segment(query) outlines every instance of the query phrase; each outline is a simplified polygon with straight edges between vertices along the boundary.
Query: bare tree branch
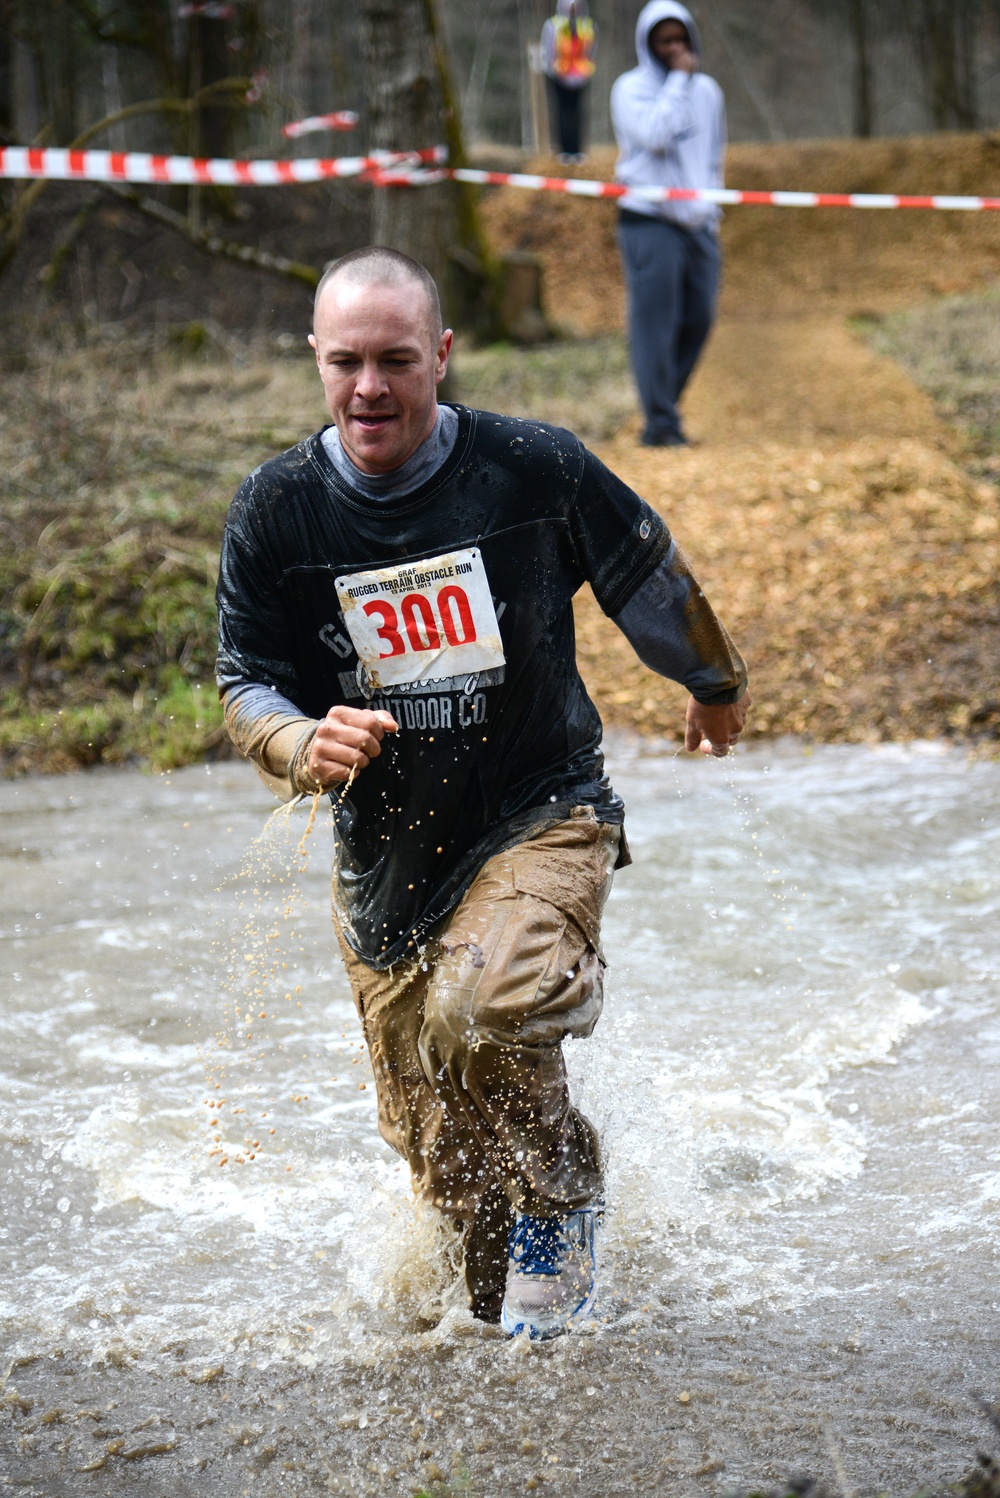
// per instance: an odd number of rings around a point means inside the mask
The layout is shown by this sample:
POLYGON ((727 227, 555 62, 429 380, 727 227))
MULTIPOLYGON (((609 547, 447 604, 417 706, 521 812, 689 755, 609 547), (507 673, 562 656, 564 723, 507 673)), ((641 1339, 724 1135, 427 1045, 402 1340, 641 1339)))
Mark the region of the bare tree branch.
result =
MULTIPOLYGON (((70 143, 68 149, 80 149, 105 130, 128 119, 155 112, 190 113, 198 107, 204 95, 246 90, 250 82, 246 79, 228 79, 208 86, 190 99, 176 99, 170 98, 135 103, 104 117, 86 129, 70 143)), ((0 276, 19 247, 28 215, 42 193, 49 184, 47 179, 37 179, 22 189, 8 213, 0 219, 0 235, 6 236, 0 246, 0 276)))
POLYGON ((249 245, 226 241, 211 232, 191 228, 186 217, 149 196, 124 187, 108 185, 108 190, 131 204, 144 214, 180 234, 203 252, 237 261, 302 283, 314 289, 318 284, 321 274, 312 267, 249 245))

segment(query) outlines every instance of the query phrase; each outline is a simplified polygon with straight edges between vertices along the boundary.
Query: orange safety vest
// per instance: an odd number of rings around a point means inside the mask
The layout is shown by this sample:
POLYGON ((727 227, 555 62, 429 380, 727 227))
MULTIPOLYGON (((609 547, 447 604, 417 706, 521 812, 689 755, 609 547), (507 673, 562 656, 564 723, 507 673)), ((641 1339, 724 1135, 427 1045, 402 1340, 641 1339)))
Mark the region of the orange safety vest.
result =
POLYGON ((596 66, 592 58, 595 42, 594 22, 588 17, 578 18, 555 16, 553 20, 555 48, 554 53, 553 72, 557 78, 581 78, 588 79, 593 75, 596 66))

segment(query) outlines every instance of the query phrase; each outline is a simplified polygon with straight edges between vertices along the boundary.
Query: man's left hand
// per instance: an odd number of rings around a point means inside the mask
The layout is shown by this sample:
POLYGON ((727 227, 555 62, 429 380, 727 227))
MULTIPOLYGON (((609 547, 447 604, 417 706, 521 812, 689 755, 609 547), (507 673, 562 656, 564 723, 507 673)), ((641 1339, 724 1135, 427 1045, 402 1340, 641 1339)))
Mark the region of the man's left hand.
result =
POLYGON ((746 692, 738 702, 726 705, 708 705, 697 702, 692 696, 689 700, 686 715, 685 749, 690 752, 698 750, 716 757, 725 757, 740 738, 751 704, 750 692, 746 692))

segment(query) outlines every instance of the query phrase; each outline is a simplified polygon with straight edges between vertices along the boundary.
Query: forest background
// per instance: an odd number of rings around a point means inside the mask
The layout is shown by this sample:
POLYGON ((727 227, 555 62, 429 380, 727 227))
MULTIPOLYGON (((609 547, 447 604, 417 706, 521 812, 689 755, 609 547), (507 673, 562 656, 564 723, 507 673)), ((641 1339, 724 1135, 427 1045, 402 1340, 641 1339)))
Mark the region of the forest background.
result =
MULTIPOLYGON (((284 148, 280 130, 285 121, 338 108, 359 111, 358 143, 365 145, 370 66, 363 43, 366 7, 341 0, 235 0, 230 4, 185 5, 179 0, 3 0, 0 4, 0 131, 7 142, 67 144, 87 126, 143 99, 188 97, 206 86, 242 77, 256 80, 247 108, 206 107, 199 125, 203 155, 284 148)), ((1000 120, 1000 4, 993 0, 696 0, 689 7, 702 31, 710 67, 726 93, 731 136, 736 141, 906 134, 993 126, 1000 120)), ((484 8, 438 0, 467 141, 533 149, 531 86, 526 59, 550 8, 546 0, 498 0, 484 8)), ((613 78, 635 63, 634 28, 639 6, 630 0, 595 0, 592 7, 599 31, 599 65, 589 100, 593 141, 611 142, 608 99, 613 78)), ((178 140, 154 115, 117 124, 105 143, 114 149, 159 149, 178 140)), ((381 64, 390 69, 402 60, 403 37, 381 64)), ((315 137, 292 148, 290 154, 314 154, 315 137)), ((393 7, 402 28, 408 15, 403 5, 393 7)))
MULTIPOLYGON (((225 505, 243 473, 324 420, 304 341, 314 280, 327 259, 375 237, 412 250, 442 272, 461 335, 451 396, 470 402, 571 425, 670 519, 753 664, 756 689, 755 733, 858 740, 949 735, 993 753, 1000 731, 997 556, 1000 411, 1000 221, 996 216, 736 208, 725 219, 726 278, 719 329, 689 397, 699 447, 669 459, 637 449, 612 205, 509 190, 379 189, 359 180, 296 188, 231 190, 0 181, 0 759, 8 770, 55 769, 141 757, 163 766, 226 750, 212 683, 214 578, 225 505)), ((0 0, 0 144, 64 145, 259 158, 346 154, 448 143, 453 161, 548 170, 538 82, 528 62, 549 6, 526 0, 470 8, 452 0, 250 0, 187 4, 177 0, 0 0), (353 132, 284 138, 285 122, 337 108, 358 111, 353 132)), ((731 138, 727 180, 737 187, 966 193, 1000 192, 1000 3, 990 0, 719 0, 690 6, 704 34, 707 66, 726 91, 731 138)), ((607 721, 646 732, 675 733, 680 697, 637 665, 584 590, 577 613, 583 671, 607 721)), ((600 63, 589 97, 591 157, 576 175, 612 178, 608 92, 616 75, 633 64, 636 4, 595 0, 600 63)))

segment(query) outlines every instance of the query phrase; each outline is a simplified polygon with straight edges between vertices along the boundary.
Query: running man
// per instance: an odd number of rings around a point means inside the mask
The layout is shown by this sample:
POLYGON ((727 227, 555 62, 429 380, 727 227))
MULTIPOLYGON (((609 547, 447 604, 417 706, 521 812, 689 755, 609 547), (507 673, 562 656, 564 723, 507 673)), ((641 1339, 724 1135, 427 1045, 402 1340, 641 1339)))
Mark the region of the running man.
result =
POLYGON ((602 1169, 596 1132, 570 1102, 561 1041, 591 1034, 602 1008, 601 916, 614 870, 629 863, 621 802, 604 774, 600 720, 576 669, 572 598, 585 580, 646 665, 689 689, 685 746, 724 756, 740 737, 749 704, 744 665, 659 516, 564 429, 436 402, 452 343, 428 271, 401 253, 373 246, 347 255, 328 268, 316 293, 313 344, 332 424, 255 470, 238 490, 226 523, 219 584, 219 685, 231 737, 279 797, 330 790, 335 828, 333 919, 375 1073, 380 1134, 409 1164, 415 1194, 438 1209, 461 1234, 472 1314, 537 1338, 558 1334, 587 1316, 595 1296, 594 1236, 602 1208, 602 1169))

